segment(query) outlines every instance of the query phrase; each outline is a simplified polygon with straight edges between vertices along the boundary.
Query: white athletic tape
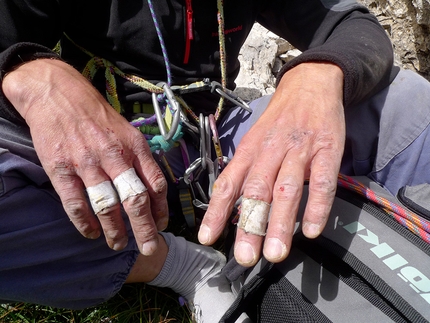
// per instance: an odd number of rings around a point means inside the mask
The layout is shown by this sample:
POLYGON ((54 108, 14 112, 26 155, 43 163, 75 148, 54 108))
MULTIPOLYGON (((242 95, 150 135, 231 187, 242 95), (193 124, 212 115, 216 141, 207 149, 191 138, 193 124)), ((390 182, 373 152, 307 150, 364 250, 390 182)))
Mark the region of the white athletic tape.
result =
POLYGON ((86 190, 88 194, 91 205, 95 213, 96 214, 100 213, 103 209, 109 208, 119 203, 118 196, 113 186, 111 181, 106 181, 101 183, 94 186, 88 187, 86 190))
POLYGON ((246 233, 250 233, 256 235, 263 236, 266 234, 267 226, 268 219, 271 205, 263 201, 250 198, 242 198, 240 214, 238 225, 239 228, 243 229, 246 233))
POLYGON ((119 175, 113 180, 114 185, 119 195, 121 202, 123 202, 130 197, 135 196, 141 194, 147 190, 145 186, 137 175, 134 168, 130 168, 119 175))

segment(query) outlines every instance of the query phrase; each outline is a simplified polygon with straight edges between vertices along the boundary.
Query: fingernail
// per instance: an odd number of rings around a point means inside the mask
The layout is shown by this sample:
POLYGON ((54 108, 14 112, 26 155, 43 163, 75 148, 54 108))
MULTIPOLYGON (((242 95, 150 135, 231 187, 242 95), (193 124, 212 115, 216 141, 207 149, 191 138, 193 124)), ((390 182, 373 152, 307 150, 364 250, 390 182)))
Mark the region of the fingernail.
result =
POLYGON ((206 244, 210 242, 211 238, 211 232, 210 228, 206 225, 202 224, 204 225, 201 225, 198 235, 198 239, 201 244, 206 244))
POLYGON ((100 230, 97 229, 93 231, 87 235, 85 236, 89 239, 93 239, 94 240, 100 237, 100 230))
POLYGON ((303 224, 303 229, 302 229, 305 236, 309 238, 316 238, 321 232, 321 225, 307 222, 303 224))
POLYGON ((148 256, 152 255, 157 248, 158 244, 158 240, 154 240, 156 241, 150 241, 143 243, 141 252, 142 252, 143 255, 148 256))
POLYGON ((114 244, 112 248, 113 250, 118 251, 122 250, 127 246, 128 242, 128 237, 125 237, 123 238, 119 241, 114 244))
POLYGON ((256 261, 256 256, 255 252, 253 248, 250 243, 244 242, 240 242, 236 244, 234 253, 236 259, 238 263, 246 266, 253 265, 256 261))
POLYGON ((277 260, 285 258, 287 254, 287 249, 286 245, 276 238, 269 238, 266 242, 265 240, 264 249, 264 254, 267 259, 267 260, 272 261, 277 261, 277 260))

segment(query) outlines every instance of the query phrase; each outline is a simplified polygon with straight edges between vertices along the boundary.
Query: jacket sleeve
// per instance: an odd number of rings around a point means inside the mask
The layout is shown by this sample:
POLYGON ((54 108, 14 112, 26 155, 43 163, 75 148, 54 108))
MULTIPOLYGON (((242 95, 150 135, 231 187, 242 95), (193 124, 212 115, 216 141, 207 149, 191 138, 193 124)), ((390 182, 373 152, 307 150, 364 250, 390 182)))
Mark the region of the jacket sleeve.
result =
POLYGON ((58 41, 61 34, 60 10, 58 2, 54 0, 35 1, 33 0, 4 0, 0 2, 0 117, 15 121, 23 121, 21 117, 4 95, 1 84, 3 77, 17 66, 24 62, 40 58, 60 58, 52 49, 58 41))
POLYGON ((285 64, 278 75, 278 82, 284 73, 301 63, 308 62, 322 61, 334 63, 342 69, 344 74, 344 103, 346 107, 359 102, 367 98, 388 86, 393 77, 398 70, 393 67, 393 52, 391 43, 384 30, 375 17, 364 7, 351 0, 295 0, 289 1, 275 0, 269 2, 261 12, 258 21, 264 26, 290 42, 294 46, 303 52, 300 56, 285 64), (279 15, 280 10, 285 13, 279 15))

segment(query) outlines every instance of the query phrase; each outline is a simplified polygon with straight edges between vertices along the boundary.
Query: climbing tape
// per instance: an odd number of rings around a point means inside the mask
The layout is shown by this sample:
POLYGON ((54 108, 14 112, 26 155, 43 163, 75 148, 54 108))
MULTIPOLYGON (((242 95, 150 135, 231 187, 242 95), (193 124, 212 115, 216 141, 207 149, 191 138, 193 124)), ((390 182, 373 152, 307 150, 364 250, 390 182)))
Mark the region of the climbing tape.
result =
MULTIPOLYGON (((108 60, 96 56, 84 48, 75 43, 66 33, 65 36, 77 47, 91 57, 81 73, 91 82, 92 82, 96 74, 100 69, 104 69, 106 84, 106 97, 111 106, 119 113, 123 112, 117 91, 116 76, 121 77, 145 90, 149 92, 158 94, 157 99, 163 103, 161 110, 165 118, 173 113, 180 113, 180 111, 173 111, 168 101, 165 97, 165 92, 162 86, 156 85, 146 80, 135 75, 128 74, 123 72, 108 60), (169 107, 168 111, 165 107, 169 107)), ((146 118, 141 118, 130 121, 133 126, 140 129, 147 139, 152 151, 169 149, 175 145, 171 141, 176 141, 182 138, 183 133, 182 128, 176 129, 174 136, 169 140, 165 141, 156 126, 157 122, 155 114, 146 118)), ((223 90, 226 90, 227 79, 226 58, 224 28, 224 21, 223 0, 217 0, 217 15, 220 53, 221 69, 221 85, 223 90)), ((167 80, 167 85, 172 86, 172 76, 170 63, 167 51, 160 27, 158 23, 152 0, 147 0, 148 4, 160 44, 166 68, 167 80)), ((208 84, 199 81, 186 86, 176 86, 178 92, 186 93, 188 91, 194 91, 208 88, 208 84)), ((198 124, 199 119, 185 101, 178 95, 176 99, 186 112, 198 124)), ((217 108, 214 117, 217 121, 224 107, 224 97, 220 96, 217 108)), ((168 126, 171 124, 166 122, 168 126)))
POLYGON ((384 211, 390 215, 398 222, 420 237, 429 244, 430 242, 430 222, 422 218, 416 214, 403 207, 384 198, 378 195, 372 190, 361 183, 350 177, 339 173, 338 180, 338 185, 347 189, 355 192, 366 198, 381 207, 384 211))
MULTIPOLYGON (((152 94, 154 110, 154 114, 132 120, 130 124, 141 131, 149 144, 151 151, 160 154, 168 151, 179 144, 183 152, 182 138, 185 132, 190 133, 192 138, 199 138, 198 126, 200 119, 180 95, 193 92, 209 90, 220 95, 216 110, 210 119, 210 128, 206 127, 206 137, 211 134, 217 157, 217 164, 216 175, 224 168, 225 164, 216 128, 216 122, 219 118, 224 106, 225 98, 250 112, 252 112, 244 101, 239 98, 226 88, 227 82, 227 67, 225 41, 223 0, 217 0, 217 13, 221 79, 221 84, 207 79, 186 85, 173 85, 171 67, 162 33, 158 23, 152 0, 147 0, 151 15, 159 41, 166 69, 167 78, 166 83, 154 84, 138 76, 125 73, 108 60, 96 56, 76 43, 65 34, 69 41, 90 57, 82 72, 83 76, 92 83, 97 72, 104 69, 106 98, 111 106, 119 113, 124 113, 117 91, 116 77, 120 77, 152 94), (193 122, 189 122, 187 115, 193 122)), ((199 192, 204 195, 197 179, 198 175, 189 177, 194 179, 191 183, 186 185, 181 178, 175 178, 166 159, 164 157, 165 169, 176 184, 180 183, 181 204, 189 226, 195 225, 195 217, 193 207, 190 202, 198 201, 194 195, 193 184, 199 192), (190 196, 192 191, 194 199, 190 196)), ((211 182, 215 181, 212 173, 211 182)), ((192 165, 189 160, 188 165, 192 165)), ((209 152, 210 148, 206 147, 209 152)))

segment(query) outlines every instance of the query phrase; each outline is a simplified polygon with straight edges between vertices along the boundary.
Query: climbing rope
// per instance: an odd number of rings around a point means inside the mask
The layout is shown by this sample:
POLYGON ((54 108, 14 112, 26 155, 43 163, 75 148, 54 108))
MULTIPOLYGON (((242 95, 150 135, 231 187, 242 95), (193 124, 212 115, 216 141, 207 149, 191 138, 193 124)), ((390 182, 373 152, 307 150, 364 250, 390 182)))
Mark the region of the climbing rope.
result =
POLYGON ((351 177, 339 173, 338 180, 338 185, 352 191, 357 193, 381 207, 384 211, 390 215, 399 223, 420 237, 429 244, 430 242, 430 222, 397 204, 390 201, 378 195, 372 190, 351 177))
POLYGON ((213 184, 216 178, 228 162, 228 158, 223 155, 216 127, 216 123, 222 112, 226 99, 252 114, 250 107, 234 93, 226 88, 227 84, 227 67, 225 41, 223 0, 217 0, 217 16, 221 79, 221 83, 205 79, 186 85, 174 85, 171 67, 166 46, 156 14, 152 0, 147 0, 148 5, 159 41, 166 70, 167 81, 156 84, 151 83, 140 77, 123 72, 108 60, 96 56, 76 43, 65 34, 69 41, 90 57, 81 74, 92 83, 98 70, 104 70, 106 85, 106 97, 110 105, 119 113, 123 113, 121 103, 118 96, 116 78, 120 77, 152 94, 152 103, 154 110, 153 115, 138 118, 129 122, 132 126, 139 129, 145 137, 152 152, 156 152, 165 169, 168 176, 178 186, 183 212, 189 226, 193 227, 195 223, 195 215, 193 209, 193 205, 199 208, 207 208, 213 184), (199 91, 209 91, 220 96, 215 113, 208 116, 196 115, 192 108, 184 101, 181 95, 199 91), (187 169, 182 177, 176 178, 164 154, 175 146, 179 146, 183 155, 184 164, 187 169), (191 137, 200 141, 200 158, 192 162, 187 156, 187 148, 182 138, 185 132, 190 133, 191 137), (209 193, 204 192, 199 181, 199 177, 204 171, 208 171, 209 187, 209 193), (209 141, 211 137, 213 142, 217 158, 213 161, 210 154, 211 150, 209 141), (188 183, 184 182, 186 176, 188 183))
MULTIPOLYGON (((225 43, 224 20, 223 0, 217 0, 217 7, 218 11, 217 15, 218 25, 219 49, 220 51, 221 73, 221 84, 224 90, 226 89, 227 83, 226 58, 225 43)), ((223 108, 224 103, 224 99, 225 98, 221 97, 215 114, 215 120, 218 120, 223 108)))
MULTIPOLYGON (((130 82, 151 93, 157 94, 157 100, 161 103, 160 112, 165 119, 171 119, 172 113, 181 113, 181 111, 174 111, 170 101, 166 99, 165 90, 160 84, 155 85, 148 81, 135 75, 128 74, 123 72, 108 60, 96 56, 84 48, 76 44, 69 36, 65 35, 74 45, 91 57, 83 69, 82 73, 91 83, 99 69, 104 69, 106 84, 106 97, 111 106, 119 113, 123 113, 117 90, 116 77, 119 76, 130 82)), ((165 140, 160 129, 160 125, 155 113, 154 115, 144 118, 139 118, 131 121, 130 124, 139 129, 145 136, 153 152, 160 149, 164 151, 171 149, 183 135, 183 123, 186 122, 182 117, 179 125, 172 136, 169 140, 165 140)), ((218 88, 216 92, 225 95, 226 93, 227 76, 224 28, 224 21, 223 0, 217 0, 217 13, 221 74, 221 93, 218 88)), ((172 77, 171 66, 162 33, 157 19, 152 0, 147 0, 151 15, 160 45, 166 69, 167 79, 166 83, 170 88, 172 85, 172 77)), ((179 92, 185 92, 214 89, 203 81, 199 81, 185 86, 176 86, 175 90, 179 92)), ((199 124, 199 117, 195 115, 191 107, 179 96, 175 95, 175 99, 195 123, 199 124)), ((221 95, 214 116, 216 122, 220 116, 224 105, 224 97, 221 95)), ((185 125, 190 128, 190 124, 185 125)))

